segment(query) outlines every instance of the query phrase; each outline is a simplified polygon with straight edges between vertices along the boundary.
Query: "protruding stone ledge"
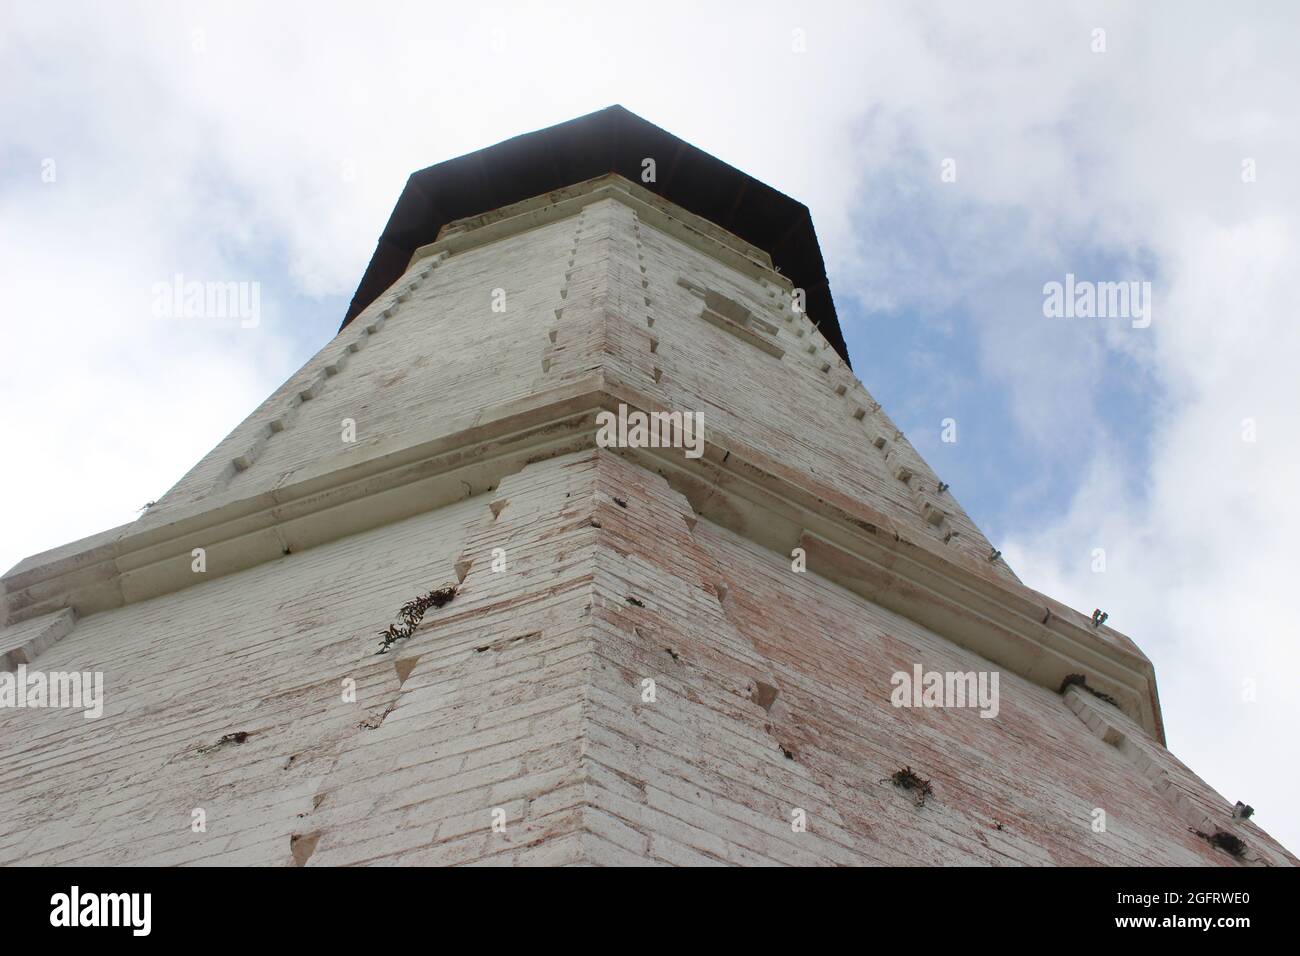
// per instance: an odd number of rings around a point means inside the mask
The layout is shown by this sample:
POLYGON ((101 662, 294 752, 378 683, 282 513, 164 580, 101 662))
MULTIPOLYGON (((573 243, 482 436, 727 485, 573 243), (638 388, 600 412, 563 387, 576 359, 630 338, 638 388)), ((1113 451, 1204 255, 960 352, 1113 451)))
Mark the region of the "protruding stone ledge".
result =
POLYGON ((32 664, 41 653, 70 633, 75 628, 76 616, 72 610, 65 608, 54 613, 17 624, 0 631, 0 671, 15 671, 20 664, 32 664))
POLYGON ((701 318, 720 328, 745 342, 778 359, 783 358, 784 350, 774 342, 747 328, 706 307, 701 311, 701 318))
POLYGON ((954 564, 946 568, 926 567, 907 553, 901 542, 873 537, 853 551, 836 545, 807 530, 798 539, 807 556, 808 569, 920 624, 1011 672, 1056 691, 1070 674, 1086 672, 1089 684, 1117 699, 1122 709, 1154 736, 1159 724, 1150 662, 1139 655, 1125 653, 1092 638, 1082 627, 1066 633, 1053 632, 982 580, 964 576, 954 564))
MULTIPOLYGON (((97 561, 62 548, 48 564, 23 563, 22 572, 3 579, 5 618, 14 623, 71 607, 83 615, 188 587, 193 584, 428 511, 499 485, 500 480, 530 463, 595 446, 595 413, 625 405, 641 411, 664 411, 634 388, 595 375, 445 426, 446 432, 407 444, 376 447, 372 458, 343 467, 293 472, 273 491, 176 515, 168 523, 133 532, 129 525, 117 539, 96 546, 97 561), (207 552, 206 576, 191 571, 191 548, 202 546, 207 552)), ((1084 673, 1092 685, 1115 697, 1147 734, 1164 742, 1153 668, 1127 639, 1108 628, 1094 628, 1087 617, 936 544, 910 538, 885 516, 802 472, 772 461, 711 427, 702 459, 687 459, 680 449, 619 450, 664 475, 704 517, 785 555, 797 544, 807 550, 810 569, 1041 685, 1057 690, 1066 673, 1084 673)))
POLYGON ((639 186, 618 174, 610 174, 520 202, 472 219, 448 224, 438 240, 414 251, 409 268, 427 257, 442 254, 454 255, 556 221, 574 216, 593 203, 612 198, 630 207, 642 221, 680 240, 748 276, 775 284, 788 291, 792 288, 788 279, 772 269, 767 254, 732 234, 639 186))
POLYGON ((283 557, 286 551, 295 552, 428 511, 486 490, 525 464, 594 445, 596 379, 589 377, 495 409, 496 415, 483 422, 477 413, 451 425, 451 430, 401 447, 395 442, 375 447, 371 458, 339 468, 301 469, 286 476, 277 488, 250 497, 174 510, 163 524, 124 527, 109 543, 96 543, 91 556, 63 547, 47 562, 26 561, 1 581, 4 622, 15 623, 71 607, 83 616, 179 589, 283 557), (204 547, 206 570, 200 574, 192 569, 192 548, 204 547))

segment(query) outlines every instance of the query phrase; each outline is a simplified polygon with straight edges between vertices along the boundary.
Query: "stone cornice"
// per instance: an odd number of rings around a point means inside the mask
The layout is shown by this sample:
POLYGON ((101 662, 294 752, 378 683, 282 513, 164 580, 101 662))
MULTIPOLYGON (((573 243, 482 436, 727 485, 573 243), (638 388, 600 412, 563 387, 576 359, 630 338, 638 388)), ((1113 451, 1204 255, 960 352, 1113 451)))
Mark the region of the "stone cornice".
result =
POLYGON ((628 206, 645 222, 746 275, 790 291, 793 287, 788 279, 772 268, 767 254, 713 224, 661 198, 617 174, 609 174, 570 187, 525 200, 481 216, 449 224, 438 240, 420 247, 413 254, 408 270, 422 259, 444 252, 455 255, 554 222, 577 215, 587 205, 607 199, 614 199, 628 206))
POLYGON ((763 260, 806 291, 805 305, 830 346, 847 366, 850 362, 808 207, 616 105, 564 123, 518 137, 413 173, 401 194, 348 309, 342 328, 368 309, 400 276, 417 248, 436 241, 459 223, 490 220, 498 211, 534 197, 558 194, 576 184, 615 174, 634 184, 639 192, 707 222, 703 234, 727 234, 763 255, 763 260))
MULTIPOLYGON (((587 378, 453 423, 408 443, 380 445, 365 462, 292 472, 275 489, 252 497, 175 513, 165 522, 138 531, 129 526, 107 542, 101 536, 57 550, 49 561, 31 560, 3 579, 3 623, 12 624, 71 607, 79 617, 164 594, 427 511, 496 487, 502 478, 536 461, 595 446, 596 413, 623 405, 646 411, 664 410, 634 389, 595 373, 587 378), (191 571, 192 548, 206 549, 206 574, 191 571)), ((1128 640, 1108 627, 1094 628, 1087 617, 936 544, 911 538, 885 516, 801 472, 781 466, 710 426, 704 457, 692 461, 675 449, 620 450, 662 474, 705 518, 787 556, 796 545, 807 552, 808 569, 901 615, 1035 683, 1058 691, 1066 675, 1083 673, 1090 688, 1113 697, 1120 708, 1158 742, 1164 739, 1153 668, 1128 640)))

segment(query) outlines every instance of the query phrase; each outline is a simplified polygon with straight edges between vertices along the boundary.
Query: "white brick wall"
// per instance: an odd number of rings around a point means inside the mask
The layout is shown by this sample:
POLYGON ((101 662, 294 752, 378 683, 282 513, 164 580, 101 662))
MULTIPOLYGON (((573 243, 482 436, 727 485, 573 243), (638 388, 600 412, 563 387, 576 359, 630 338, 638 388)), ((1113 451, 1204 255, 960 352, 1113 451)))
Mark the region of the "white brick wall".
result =
MULTIPOLYGON (((999 717, 952 709, 893 709, 889 676, 898 669, 989 670, 993 666, 931 631, 810 573, 794 574, 788 559, 697 515, 663 477, 612 451, 589 450, 529 463, 484 494, 222 577, 218 568, 183 589, 82 618, 63 639, 37 648, 32 667, 105 672, 107 705, 101 721, 63 710, 0 710, 0 863, 218 864, 485 863, 843 864, 882 863, 1216 864, 1233 860, 1187 830, 1188 814, 1243 835, 1250 860, 1296 862, 1252 823, 1231 821, 1228 804, 1117 711, 1091 698, 1068 698, 1003 671, 999 717), (378 636, 407 600, 457 580, 465 572, 455 600, 428 613, 414 636, 377 657, 378 636), (908 765, 935 789, 923 808, 886 779, 908 765), (1111 745, 1087 722, 1098 707, 1142 748, 1111 745), (807 812, 808 832, 791 831, 792 809, 807 812), (1091 812, 1106 809, 1107 832, 1093 833, 1091 812), (768 708, 756 701, 759 684, 777 691, 768 708), (206 812, 206 832, 192 831, 193 810, 206 812), (342 700, 344 680, 356 681, 356 703, 342 700), (644 679, 655 681, 657 700, 641 700, 644 679), (493 809, 505 811, 505 832, 492 831, 493 809), (504 549, 505 570, 492 570, 495 548, 504 549)), ((910 533, 941 544, 968 561, 986 561, 988 544, 954 503, 938 529, 920 515, 931 473, 829 352, 806 353, 813 325, 788 311, 782 282, 743 275, 608 198, 578 213, 414 269, 286 384, 138 522, 143 528, 230 501, 473 422, 505 403, 596 371, 671 408, 694 411, 771 459, 879 510, 910 533), (778 327, 779 359, 699 317, 701 299, 677 282, 681 276, 735 299, 778 327), (355 354, 346 349, 432 263, 415 290, 355 354), (273 437, 264 432, 329 365, 337 368, 273 437), (890 473, 885 452, 907 461, 918 485, 904 485, 890 473), (357 445, 340 442, 340 419, 357 421, 357 445), (492 289, 506 289, 506 313, 491 312, 492 289), (258 451, 238 473, 230 462, 252 446, 258 451), (870 444, 878 431, 890 434, 887 450, 870 444)), ((0 649, 27 645, 45 618, 0 630, 0 649)))

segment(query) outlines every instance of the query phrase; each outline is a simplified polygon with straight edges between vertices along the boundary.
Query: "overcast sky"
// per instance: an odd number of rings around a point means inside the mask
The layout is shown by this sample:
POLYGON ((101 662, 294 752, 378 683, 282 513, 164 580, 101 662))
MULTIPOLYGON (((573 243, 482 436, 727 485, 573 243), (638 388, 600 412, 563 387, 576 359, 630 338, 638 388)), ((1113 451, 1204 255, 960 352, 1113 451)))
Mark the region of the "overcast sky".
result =
POLYGON ((1294 293, 1300 230, 1299 18, 1291 4, 1089 3, 592 4, 466 12, 479 4, 82 4, 0 2, 0 286, 3 303, 0 565, 133 519, 332 336, 410 171, 616 102, 811 206, 855 369, 1028 584, 1087 612, 1098 606, 1155 661, 1171 749, 1227 798, 1254 804, 1260 824, 1300 851, 1298 645, 1293 604, 1298 536, 1300 345, 1294 293), (260 325, 153 319, 153 287, 176 276, 261 284, 260 325), (1070 273, 1082 280, 1151 282, 1152 322, 1043 316, 1043 286, 1070 273), (942 419, 957 419, 957 443, 940 442, 942 419))

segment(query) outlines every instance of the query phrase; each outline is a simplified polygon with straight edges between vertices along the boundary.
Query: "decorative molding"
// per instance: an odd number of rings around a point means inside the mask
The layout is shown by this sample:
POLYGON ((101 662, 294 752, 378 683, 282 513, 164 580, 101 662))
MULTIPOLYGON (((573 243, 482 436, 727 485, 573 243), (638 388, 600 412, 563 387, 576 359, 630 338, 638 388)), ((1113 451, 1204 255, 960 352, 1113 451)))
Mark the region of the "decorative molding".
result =
POLYGON ((788 293, 792 290, 791 282, 771 267, 768 255, 737 237, 667 201, 619 175, 611 173, 573 186, 514 204, 484 216, 451 224, 437 241, 418 248, 412 255, 411 265, 439 253, 454 255, 578 214, 587 206, 606 199, 614 199, 631 208, 642 221, 749 277, 775 284, 788 293))
MULTIPOLYGON (((86 553, 70 545, 53 558, 1 579, 4 620, 12 624, 69 607, 84 615, 185 588, 205 579, 190 570, 191 548, 206 547, 209 579, 281 558, 287 546, 296 552, 431 510, 499 485, 501 479, 534 461, 595 447, 595 413, 624 405, 645 411, 661 411, 656 402, 625 384, 594 375, 450 425, 447 431, 401 446, 377 446, 370 459, 314 474, 308 471, 267 493, 174 517, 169 523, 136 532, 129 526, 107 544, 95 539, 86 553)), ((786 555, 796 543, 807 550, 810 570, 912 620, 1034 682, 1056 690, 1067 673, 1084 673, 1090 685, 1116 698, 1126 712, 1156 740, 1164 741, 1153 669, 1129 641, 1108 628, 1094 628, 1083 615, 938 544, 911 539, 883 515, 802 473, 765 458, 714 428, 701 459, 687 459, 676 449, 618 450, 662 473, 706 518, 786 555)))
POLYGON ((73 610, 65 608, 45 616, 29 620, 0 636, 0 671, 14 672, 20 664, 32 664, 40 654, 74 630, 77 616, 73 610))
POLYGON ((676 283, 704 301, 700 317, 705 320, 780 360, 784 354, 784 349, 769 337, 778 335, 778 328, 755 315, 751 310, 739 303, 686 277, 679 277, 676 283), (759 331, 755 331, 751 326, 757 326, 759 331))
POLYGON ((701 313, 701 318, 747 343, 780 360, 784 354, 784 349, 769 339, 745 326, 741 325, 705 306, 701 313))

